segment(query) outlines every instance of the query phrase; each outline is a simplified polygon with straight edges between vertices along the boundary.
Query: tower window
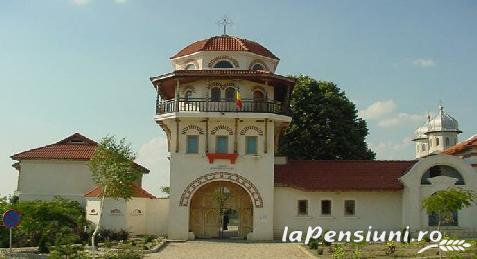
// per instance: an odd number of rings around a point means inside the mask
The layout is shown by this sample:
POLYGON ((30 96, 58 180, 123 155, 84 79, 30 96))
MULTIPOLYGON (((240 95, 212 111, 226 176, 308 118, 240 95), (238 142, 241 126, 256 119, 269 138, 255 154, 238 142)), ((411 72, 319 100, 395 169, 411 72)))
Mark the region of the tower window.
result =
POLYGON ((304 216, 308 215, 308 200, 298 200, 298 215, 300 216, 304 216))
POLYGON ((196 66, 192 63, 188 64, 187 64, 185 68, 185 70, 195 70, 196 68, 196 66))
POLYGON ((345 200, 344 203, 344 215, 347 216, 354 216, 355 214, 355 200, 345 200))
POLYGON ((198 137, 200 136, 194 135, 189 135, 187 136, 186 137, 186 153, 189 154, 197 154, 198 152, 198 137))
POLYGON ((225 96, 226 102, 234 102, 235 98, 235 89, 231 87, 230 87, 228 88, 227 88, 225 92, 225 96))
POLYGON ((211 101, 214 102, 219 102, 220 100, 221 95, 221 91, 220 88, 216 87, 215 87, 211 89, 211 101))
POLYGON ((246 154, 252 155, 256 155, 258 153, 257 150, 257 141, 258 137, 256 136, 247 136, 245 137, 246 143, 246 154))
POLYGON ((226 60, 222 60, 215 63, 213 67, 216 68, 226 68, 224 69, 234 68, 234 67, 231 62, 230 62, 226 60))
POLYGON ((439 146, 440 144, 439 138, 436 138, 435 141, 436 142, 436 146, 439 146))
POLYGON ((331 215, 331 200, 322 200, 321 203, 321 215, 331 215))
POLYGON ((426 148, 425 144, 422 144, 421 147, 421 151, 426 151, 426 148))
POLYGON ((217 136, 216 139, 216 153, 227 154, 228 152, 228 136, 217 136))
POLYGON ((185 102, 187 103, 191 101, 192 96, 192 92, 191 90, 187 90, 185 93, 185 102))
POLYGON ((450 145, 450 139, 447 137, 446 136, 445 143, 446 147, 450 145))
POLYGON ((265 70, 263 66, 264 65, 262 65, 258 63, 257 63, 252 66, 252 70, 256 71, 257 70, 265 70))

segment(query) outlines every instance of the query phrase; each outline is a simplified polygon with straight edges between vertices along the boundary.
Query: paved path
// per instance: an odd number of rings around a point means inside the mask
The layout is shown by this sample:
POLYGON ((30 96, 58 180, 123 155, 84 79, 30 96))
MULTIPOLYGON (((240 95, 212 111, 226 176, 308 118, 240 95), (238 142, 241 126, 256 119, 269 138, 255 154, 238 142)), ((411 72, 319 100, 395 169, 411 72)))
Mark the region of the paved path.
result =
POLYGON ((282 243, 249 243, 241 241, 227 241, 214 240, 212 241, 200 241, 174 242, 168 243, 164 249, 158 253, 149 255, 145 258, 176 259, 185 259, 190 258, 197 259, 230 258, 245 259, 249 258, 253 259, 262 258, 286 259, 303 258, 312 258, 302 250, 298 244, 282 243))

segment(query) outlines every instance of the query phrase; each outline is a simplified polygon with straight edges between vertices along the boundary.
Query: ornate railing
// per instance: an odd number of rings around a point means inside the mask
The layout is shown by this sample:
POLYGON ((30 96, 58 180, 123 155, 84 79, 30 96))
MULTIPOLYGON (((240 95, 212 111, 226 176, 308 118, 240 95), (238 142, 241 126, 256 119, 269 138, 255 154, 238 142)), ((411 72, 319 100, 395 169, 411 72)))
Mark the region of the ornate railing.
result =
POLYGON ((237 107, 236 102, 227 100, 212 101, 211 99, 201 98, 190 98, 186 100, 181 98, 177 101, 174 99, 157 101, 156 110, 156 114, 160 115, 161 114, 176 112, 245 112, 266 113, 287 114, 288 111, 283 103, 275 101, 261 101, 246 99, 242 99, 242 108, 237 107))

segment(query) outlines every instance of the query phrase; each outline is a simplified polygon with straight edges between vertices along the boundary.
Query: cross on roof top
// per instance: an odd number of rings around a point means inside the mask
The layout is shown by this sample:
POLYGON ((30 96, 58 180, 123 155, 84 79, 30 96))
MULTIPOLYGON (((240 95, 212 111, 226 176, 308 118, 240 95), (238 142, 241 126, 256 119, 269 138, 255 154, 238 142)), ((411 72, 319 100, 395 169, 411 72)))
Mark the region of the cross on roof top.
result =
POLYGON ((222 25, 223 27, 223 35, 227 35, 227 30, 226 32, 227 26, 228 25, 232 25, 233 23, 227 16, 223 16, 217 23, 217 25, 222 25))

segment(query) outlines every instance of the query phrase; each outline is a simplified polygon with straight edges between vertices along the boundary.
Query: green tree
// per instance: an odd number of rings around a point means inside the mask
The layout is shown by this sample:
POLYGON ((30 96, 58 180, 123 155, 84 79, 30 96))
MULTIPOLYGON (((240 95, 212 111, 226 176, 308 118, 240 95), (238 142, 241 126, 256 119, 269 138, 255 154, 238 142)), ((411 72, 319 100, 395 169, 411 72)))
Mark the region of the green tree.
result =
MULTIPOLYGON (((426 211, 429 215, 435 214, 438 218, 438 223, 437 230, 440 231, 440 227, 442 223, 450 221, 453 217, 453 213, 469 207, 475 202, 476 198, 475 192, 458 188, 451 188, 453 187, 447 189, 438 191, 423 200, 422 206, 426 211)), ((440 249, 439 251, 440 258, 442 257, 440 249)))
POLYGON ((367 124, 364 120, 358 117, 356 107, 337 86, 333 82, 319 81, 304 75, 296 76, 296 84, 292 93, 290 101, 290 105, 292 121, 290 125, 286 130, 281 140, 279 148, 279 153, 287 156, 292 159, 339 160, 347 159, 352 160, 366 160, 375 159, 375 153, 368 148, 365 139, 368 134, 367 124))
POLYGON ((127 200, 131 198, 133 194, 132 184, 140 178, 141 174, 139 167, 134 164, 135 154, 124 138, 119 141, 118 142, 114 136, 107 136, 101 140, 90 162, 90 168, 92 172, 92 177, 96 183, 102 190, 100 202, 100 212, 98 224, 97 224, 92 236, 92 245, 95 250, 95 237, 100 230, 101 220, 103 212, 105 197, 116 199, 123 199, 127 200))
POLYGON ((168 195, 169 197, 170 193, 170 186, 164 186, 160 187, 161 192, 162 192, 168 195))

